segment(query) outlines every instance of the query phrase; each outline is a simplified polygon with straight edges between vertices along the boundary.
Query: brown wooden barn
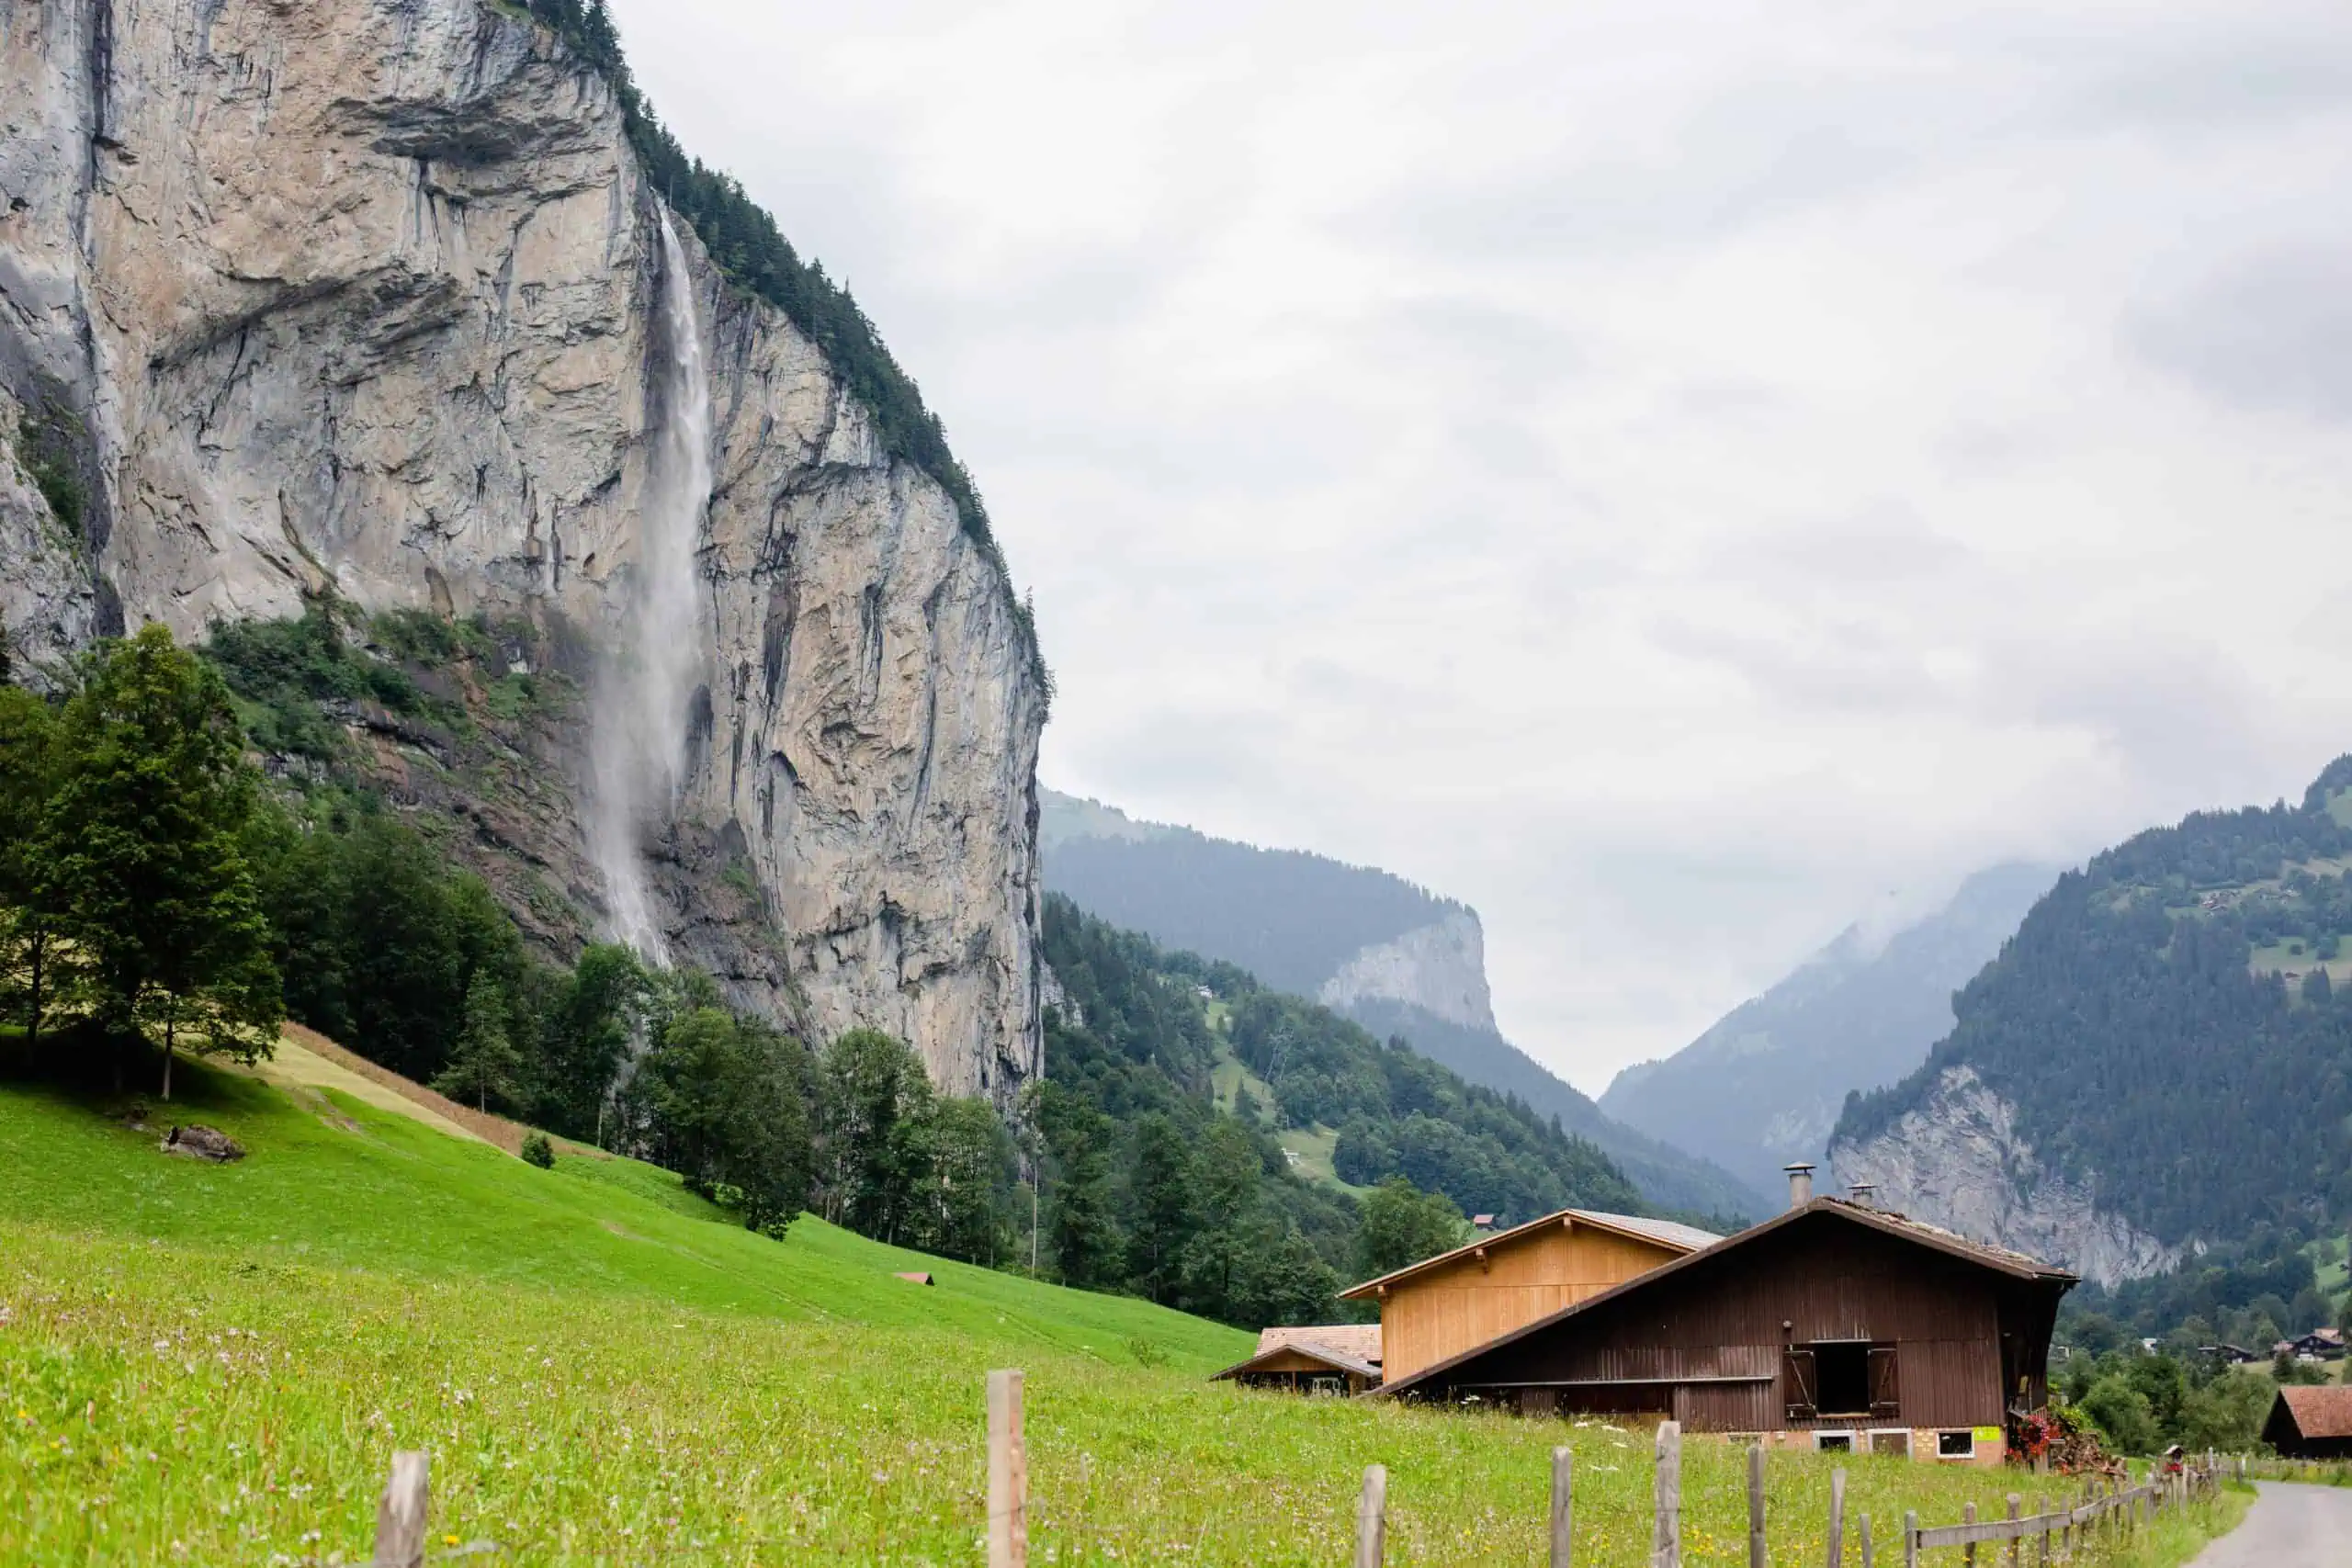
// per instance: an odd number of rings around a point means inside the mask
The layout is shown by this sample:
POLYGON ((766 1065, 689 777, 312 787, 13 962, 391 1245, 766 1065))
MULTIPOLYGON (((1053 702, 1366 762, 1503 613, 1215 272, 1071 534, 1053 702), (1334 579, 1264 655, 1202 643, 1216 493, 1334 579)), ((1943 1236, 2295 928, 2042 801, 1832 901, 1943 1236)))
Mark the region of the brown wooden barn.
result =
POLYGON ((2283 1457, 2313 1460, 2352 1459, 2352 1385, 2280 1386, 2261 1437, 2283 1457))
POLYGON ((1249 1359, 1214 1374, 1210 1381, 1228 1381, 1252 1387, 1359 1394, 1377 1386, 1381 1380, 1382 1332, 1377 1325, 1334 1325, 1272 1327, 1262 1330, 1255 1354, 1249 1359))
POLYGON ((1500 1402, 1525 1412, 1674 1417, 1686 1430, 1758 1436, 1774 1443, 1911 1453, 1916 1457, 1999 1462, 2011 1418, 2046 1404, 2049 1343, 2059 1301, 2076 1278, 2028 1258, 1839 1199, 1807 1199, 1775 1219, 1579 1301, 1524 1327, 1403 1376, 1392 1369, 1384 1396, 1500 1402))
POLYGON ((1342 1297, 1379 1303, 1386 1381, 1406 1377, 1723 1239, 1695 1227, 1645 1217, 1569 1210, 1476 1239, 1464 1246, 1349 1289, 1342 1297))

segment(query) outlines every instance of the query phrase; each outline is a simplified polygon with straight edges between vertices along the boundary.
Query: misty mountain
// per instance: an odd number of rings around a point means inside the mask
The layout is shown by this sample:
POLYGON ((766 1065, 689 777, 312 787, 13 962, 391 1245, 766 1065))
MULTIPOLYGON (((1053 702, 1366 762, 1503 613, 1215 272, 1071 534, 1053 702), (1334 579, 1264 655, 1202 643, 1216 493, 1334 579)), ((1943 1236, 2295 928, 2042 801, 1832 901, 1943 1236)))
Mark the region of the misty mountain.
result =
POLYGON ((1303 852, 1267 850, 1178 827, 1139 821, 1113 807, 1041 789, 1041 844, 1045 886, 1093 915, 1175 948, 1246 968, 1272 988, 1319 1002, 1381 1037, 1403 1037, 1415 1051, 1473 1084, 1515 1097, 1543 1119, 1600 1147, 1657 1206, 1726 1218, 1770 1212, 1732 1173, 1617 1122, 1505 1039, 1496 1026, 1483 956, 1483 929, 1476 910, 1387 873, 1303 852))
POLYGON ((1868 1179, 1913 1213, 2060 1258, 2109 1284, 2162 1271, 2189 1248, 2221 1247, 2257 1231, 2332 1237, 2352 1210, 2352 757, 2325 769, 2299 804, 2199 813, 2105 851, 2037 900, 2003 952, 1958 994, 1955 1027, 1902 1082, 1844 1106, 1830 1147, 1840 1178, 1868 1179))
POLYGON ((1875 1089, 1905 1077, 1953 1026, 1952 994, 1996 956, 2033 902, 2057 877, 2051 867, 2010 863, 1974 874, 1935 913, 1881 940, 1852 926, 1789 976, 1725 1016, 1688 1046, 1669 1057, 1621 1071, 1599 1101, 1600 1111, 1630 1126, 1732 1169, 1763 1198, 1785 1190, 1780 1168, 1796 1159, 1819 1162, 1849 1091, 1875 1089))

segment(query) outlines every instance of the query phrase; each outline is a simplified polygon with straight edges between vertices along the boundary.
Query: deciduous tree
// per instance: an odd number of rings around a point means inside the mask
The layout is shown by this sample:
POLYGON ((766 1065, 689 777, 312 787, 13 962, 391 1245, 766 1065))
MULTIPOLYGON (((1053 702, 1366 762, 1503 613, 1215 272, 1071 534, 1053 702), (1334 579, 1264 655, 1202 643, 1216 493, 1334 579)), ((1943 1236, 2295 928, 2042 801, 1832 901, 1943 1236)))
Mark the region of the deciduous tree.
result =
POLYGON ((151 624, 130 638, 103 646, 62 716, 60 779, 40 848, 56 880, 64 931, 86 959, 99 1021, 118 1039, 160 1024, 164 1055, 163 1095, 169 1099, 173 1059, 179 1045, 252 1059, 272 1051, 283 1007, 263 915, 242 845, 256 791, 226 690, 209 666, 175 645, 165 628, 151 624))

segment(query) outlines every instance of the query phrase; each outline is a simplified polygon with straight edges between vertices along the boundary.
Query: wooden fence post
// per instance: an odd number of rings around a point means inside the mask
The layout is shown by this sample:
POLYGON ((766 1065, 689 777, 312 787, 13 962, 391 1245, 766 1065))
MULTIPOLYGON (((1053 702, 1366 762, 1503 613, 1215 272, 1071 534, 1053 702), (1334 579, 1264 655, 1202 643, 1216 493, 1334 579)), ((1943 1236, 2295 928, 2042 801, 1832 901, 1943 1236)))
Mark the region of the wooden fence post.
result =
POLYGON ((406 1450, 394 1453, 391 1472, 379 1506, 372 1568, 418 1568, 423 1563, 429 1509, 428 1456, 424 1451, 406 1450))
POLYGON ((1916 1511, 1905 1511, 1904 1522, 1904 1559, 1905 1568, 1918 1568, 1918 1517, 1916 1511))
POLYGON ((1871 1517, 1866 1512, 1859 1517, 1859 1543, 1861 1568, 1874 1568, 1874 1560, 1871 1517))
MULTIPOLYGON (((1963 1562, 1967 1568, 1976 1568, 1977 1559, 1977 1544, 1972 1540, 1963 1545, 1963 1562)), ((1963 1507, 1963 1522, 1973 1525, 1976 1521, 1977 1516, 1974 1502, 1969 1502, 1963 1507)))
POLYGON ((1747 1453, 1748 1524, 1749 1529, 1748 1559, 1749 1568, 1769 1568, 1766 1529, 1765 1476, 1766 1458, 1763 1447, 1758 1443, 1750 1445, 1747 1453))
MULTIPOLYGON (((2022 1568, 2022 1542, 2019 1537, 2012 1535, 2008 1540, 2007 1557, 2008 1568, 2022 1568)), ((2007 1518, 2014 1523, 2020 1518, 2022 1499, 2019 1494, 2014 1492, 2007 1495, 2007 1518)))
POLYGON ((1354 1568, 1381 1568, 1385 1556, 1385 1517, 1387 1473, 1384 1465, 1373 1464, 1366 1468, 1359 1506, 1354 1568))
POLYGON ((1023 1373, 1017 1370, 990 1371, 987 1379, 989 1470, 988 1517, 988 1568, 1024 1568, 1027 1562, 1025 1453, 1023 1416, 1023 1373))
POLYGON ((1678 1422, 1668 1420, 1660 1423, 1656 1437, 1655 1517, 1652 1568, 1680 1568, 1679 1524, 1681 1435, 1678 1422))
POLYGON ((1552 1458, 1552 1495, 1550 1523, 1550 1568, 1571 1568, 1572 1540, 1572 1481, 1573 1451, 1567 1446, 1554 1448, 1552 1458))
POLYGON ((2051 1513, 2046 1496, 2038 1495, 2035 1501, 2035 1514, 2041 1523, 2040 1536, 2039 1561, 2040 1568, 2049 1568, 2052 1559, 2052 1533, 2049 1521, 2051 1513))
POLYGON ((1845 1497, 1848 1472, 1841 1467, 1832 1473, 1826 1545, 1826 1568, 1843 1568, 1845 1497))

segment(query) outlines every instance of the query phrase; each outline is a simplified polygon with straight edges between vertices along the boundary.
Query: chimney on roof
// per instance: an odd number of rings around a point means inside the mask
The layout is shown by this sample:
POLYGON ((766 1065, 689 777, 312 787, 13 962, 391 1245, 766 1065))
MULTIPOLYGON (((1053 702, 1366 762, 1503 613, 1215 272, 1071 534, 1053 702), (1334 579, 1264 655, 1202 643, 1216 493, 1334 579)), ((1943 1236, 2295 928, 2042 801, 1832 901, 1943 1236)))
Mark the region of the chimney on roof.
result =
POLYGON ((1815 1167, 1809 1163, 1799 1162, 1787 1165, 1784 1168, 1789 1178, 1790 1194, 1790 1209, 1793 1210, 1802 1207, 1813 1200, 1813 1173, 1815 1167))
POLYGON ((1864 1208, 1871 1207, 1871 1197, 1874 1191, 1874 1184, 1867 1182, 1851 1183, 1849 1189, 1849 1200, 1854 1206, 1864 1208))

